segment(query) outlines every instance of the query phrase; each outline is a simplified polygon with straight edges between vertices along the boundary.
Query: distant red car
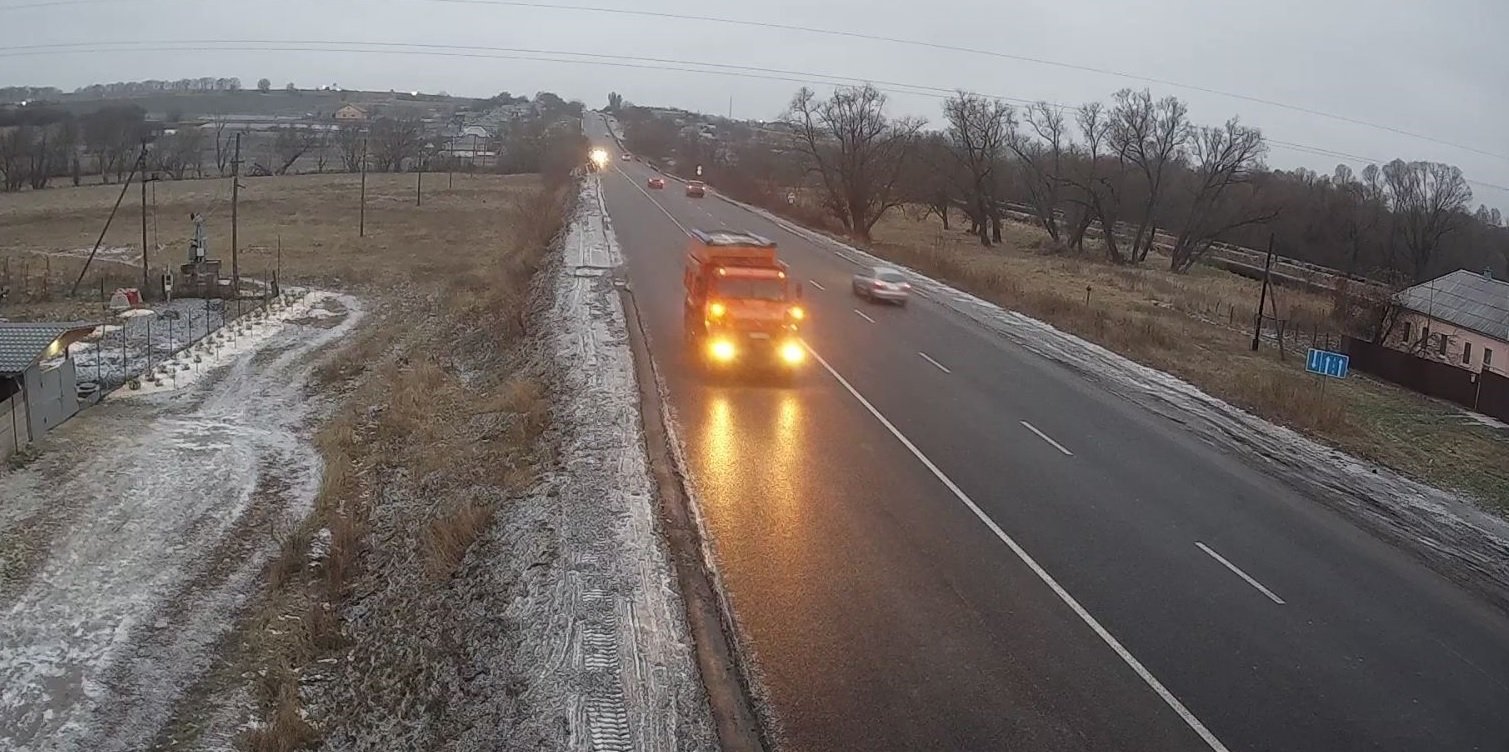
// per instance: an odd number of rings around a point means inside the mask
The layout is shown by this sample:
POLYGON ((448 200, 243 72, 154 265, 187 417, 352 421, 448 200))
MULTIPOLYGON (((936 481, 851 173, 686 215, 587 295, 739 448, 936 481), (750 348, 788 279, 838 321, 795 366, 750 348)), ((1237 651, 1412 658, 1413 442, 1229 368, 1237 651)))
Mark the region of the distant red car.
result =
POLYGON ((652 177, 647 180, 647 184, 650 189, 663 189, 665 186, 665 182, 663 178, 657 177, 652 177))

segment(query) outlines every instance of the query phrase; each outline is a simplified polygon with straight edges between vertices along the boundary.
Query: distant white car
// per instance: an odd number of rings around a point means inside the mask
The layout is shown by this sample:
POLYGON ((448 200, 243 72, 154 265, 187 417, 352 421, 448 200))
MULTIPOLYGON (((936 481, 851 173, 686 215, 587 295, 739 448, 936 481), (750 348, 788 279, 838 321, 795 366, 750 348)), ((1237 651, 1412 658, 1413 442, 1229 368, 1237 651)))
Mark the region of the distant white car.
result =
POLYGON ((853 277, 852 287, 854 294, 867 300, 889 302, 905 306, 909 297, 911 287, 902 273, 893 267, 878 266, 865 269, 853 277))

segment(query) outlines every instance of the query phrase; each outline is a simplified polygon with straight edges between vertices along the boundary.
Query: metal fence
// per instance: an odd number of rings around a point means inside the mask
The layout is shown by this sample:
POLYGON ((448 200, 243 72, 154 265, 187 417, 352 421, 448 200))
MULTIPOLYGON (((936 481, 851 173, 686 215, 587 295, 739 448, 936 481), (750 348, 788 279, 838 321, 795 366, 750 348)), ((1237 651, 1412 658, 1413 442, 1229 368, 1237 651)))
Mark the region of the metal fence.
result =
POLYGON ((1487 371, 1477 373, 1442 362, 1424 358, 1380 345, 1347 337, 1344 345, 1353 368, 1428 396, 1444 399, 1483 414, 1509 422, 1509 378, 1487 371))

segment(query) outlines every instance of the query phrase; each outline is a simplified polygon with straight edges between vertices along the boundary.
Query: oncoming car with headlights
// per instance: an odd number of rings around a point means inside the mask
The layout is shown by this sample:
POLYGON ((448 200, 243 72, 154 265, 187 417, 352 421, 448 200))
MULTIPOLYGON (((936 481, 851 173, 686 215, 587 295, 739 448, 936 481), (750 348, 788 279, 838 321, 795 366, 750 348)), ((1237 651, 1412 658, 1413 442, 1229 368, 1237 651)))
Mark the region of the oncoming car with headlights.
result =
POLYGON ((790 279, 786 265, 777 258, 775 242, 751 233, 692 231, 684 280, 685 289, 684 328, 689 351, 700 364, 715 371, 776 369, 789 374, 804 365, 808 355, 799 335, 808 313, 801 304, 801 286, 790 279))

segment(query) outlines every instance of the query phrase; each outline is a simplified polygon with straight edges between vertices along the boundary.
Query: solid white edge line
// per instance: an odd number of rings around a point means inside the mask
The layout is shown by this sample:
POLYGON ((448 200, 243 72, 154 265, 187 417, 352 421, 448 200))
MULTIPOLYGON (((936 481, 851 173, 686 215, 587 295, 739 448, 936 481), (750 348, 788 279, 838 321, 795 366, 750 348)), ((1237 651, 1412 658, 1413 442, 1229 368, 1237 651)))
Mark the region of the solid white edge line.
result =
POLYGON ((808 344, 806 348, 816 361, 901 443, 962 503, 1088 626, 1206 743, 1213 752, 1229 752, 1228 748, 1208 730, 1179 699, 1169 690, 1010 536, 995 523, 987 514, 881 413, 808 344))
POLYGON ((923 352, 919 351, 918 355, 931 364, 946 374, 952 374, 951 370, 923 352))
POLYGON ((826 291, 827 288, 822 285, 818 282, 814 280, 808 280, 809 284, 810 284, 815 288, 821 291, 826 291))
POLYGON ((875 323, 875 320, 867 315, 863 312, 857 309, 853 309, 853 312, 865 320, 871 323, 875 323))
POLYGON ((1054 447, 1067 456, 1073 456, 1073 453, 1058 442, 1025 420, 1020 421, 1020 423, 1040 438, 1054 447))
POLYGON ((1224 566, 1278 605, 1286 605, 1282 599, 1269 589, 1209 547, 1198 540, 1195 545, 1224 566))

